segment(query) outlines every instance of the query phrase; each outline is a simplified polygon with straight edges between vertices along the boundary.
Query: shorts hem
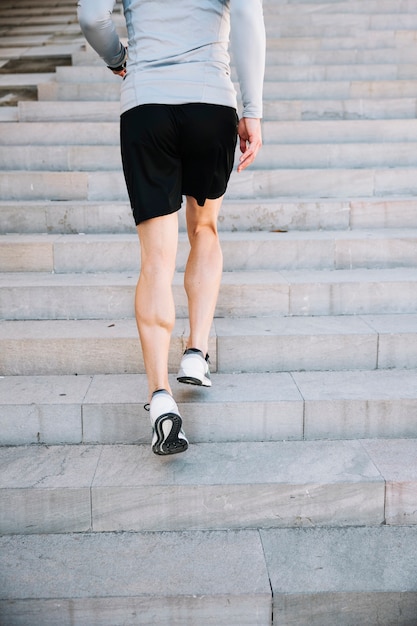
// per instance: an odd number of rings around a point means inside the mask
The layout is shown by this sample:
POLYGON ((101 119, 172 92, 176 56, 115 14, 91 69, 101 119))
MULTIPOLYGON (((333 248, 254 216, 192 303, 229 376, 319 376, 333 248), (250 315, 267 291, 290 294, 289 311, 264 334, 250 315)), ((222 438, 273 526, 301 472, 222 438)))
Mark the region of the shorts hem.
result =
POLYGON ((157 211, 151 214, 145 215, 147 216, 138 215, 139 212, 132 208, 133 215, 136 226, 143 222, 154 218, 161 217, 172 214, 179 211, 181 208, 182 204, 176 208, 172 209, 163 211, 157 211))

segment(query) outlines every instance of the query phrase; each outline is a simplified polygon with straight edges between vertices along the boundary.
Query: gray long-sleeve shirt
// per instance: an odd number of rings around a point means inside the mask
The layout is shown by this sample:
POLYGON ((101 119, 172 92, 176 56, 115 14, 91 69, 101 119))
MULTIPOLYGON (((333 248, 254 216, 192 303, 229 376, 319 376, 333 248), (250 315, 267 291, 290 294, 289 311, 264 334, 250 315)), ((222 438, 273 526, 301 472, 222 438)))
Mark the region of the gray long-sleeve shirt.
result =
MULTIPOLYGON (((240 87, 243 108, 242 117, 262 118, 262 95, 265 61, 265 32, 262 5, 262 0, 122 0, 127 27, 129 52, 126 77, 123 81, 121 92, 121 112, 142 104, 156 103, 163 104, 177 104, 197 102, 237 107, 236 92, 230 75, 229 40, 240 87)), ((122 63, 125 52, 112 21, 112 13, 117 0, 78 0, 78 15, 81 28, 86 39, 109 66, 116 67, 122 63)))

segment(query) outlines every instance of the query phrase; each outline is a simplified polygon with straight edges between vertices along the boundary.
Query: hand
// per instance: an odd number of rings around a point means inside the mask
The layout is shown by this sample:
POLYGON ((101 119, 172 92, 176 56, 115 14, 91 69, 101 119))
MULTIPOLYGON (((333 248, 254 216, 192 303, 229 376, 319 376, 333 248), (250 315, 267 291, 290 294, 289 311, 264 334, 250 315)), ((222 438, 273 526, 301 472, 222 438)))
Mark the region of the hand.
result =
POLYGON ((116 75, 118 75, 122 77, 123 79, 126 76, 127 72, 126 68, 124 68, 120 70, 112 69, 112 72, 116 75))
POLYGON ((240 138, 240 148, 242 155, 239 160, 237 171, 240 172, 253 163, 262 144, 261 120, 257 118, 241 118, 238 125, 238 134, 240 138))

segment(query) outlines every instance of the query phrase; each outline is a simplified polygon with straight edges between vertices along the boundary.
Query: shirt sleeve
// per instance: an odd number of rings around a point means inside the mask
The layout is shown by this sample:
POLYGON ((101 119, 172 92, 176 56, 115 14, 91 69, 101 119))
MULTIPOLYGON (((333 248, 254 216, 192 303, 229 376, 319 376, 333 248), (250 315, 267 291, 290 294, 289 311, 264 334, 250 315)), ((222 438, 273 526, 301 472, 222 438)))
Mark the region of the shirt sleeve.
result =
POLYGON ((112 20, 112 14, 117 0, 78 0, 77 6, 78 18, 82 32, 88 42, 109 67, 115 68, 121 65, 125 59, 125 48, 119 38, 112 20))
POLYGON ((263 111, 262 103, 265 66, 265 59, 266 39, 263 13, 262 0, 230 0, 231 49, 233 62, 236 68, 243 106, 242 116, 250 118, 261 118, 263 111))

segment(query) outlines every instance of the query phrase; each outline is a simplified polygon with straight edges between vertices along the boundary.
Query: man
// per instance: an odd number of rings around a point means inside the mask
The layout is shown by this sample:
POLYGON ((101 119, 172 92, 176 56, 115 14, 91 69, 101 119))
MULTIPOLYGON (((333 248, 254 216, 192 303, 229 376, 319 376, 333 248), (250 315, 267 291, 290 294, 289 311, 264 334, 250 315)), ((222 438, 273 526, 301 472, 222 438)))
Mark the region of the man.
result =
POLYGON ((150 417, 153 430, 152 449, 155 454, 166 455, 185 451, 188 445, 178 408, 173 398, 168 376, 168 351, 175 320, 172 281, 175 269, 178 235, 177 213, 185 195, 187 228, 191 248, 186 267, 184 283, 188 301, 190 332, 177 379, 182 383, 211 386, 208 356, 208 341, 222 276, 222 255, 217 230, 217 218, 233 166, 236 143, 239 134, 241 155, 237 169, 239 173, 253 162, 261 146, 262 91, 265 60, 265 32, 261 0, 123 0, 128 36, 128 52, 120 41, 111 18, 116 0, 78 0, 78 17, 85 37, 111 70, 123 78, 121 93, 121 149, 124 174, 141 247, 141 269, 136 291, 135 308, 149 390, 150 417), (243 108, 241 119, 237 118, 237 98, 230 75, 229 56, 229 36, 239 82, 243 108))

